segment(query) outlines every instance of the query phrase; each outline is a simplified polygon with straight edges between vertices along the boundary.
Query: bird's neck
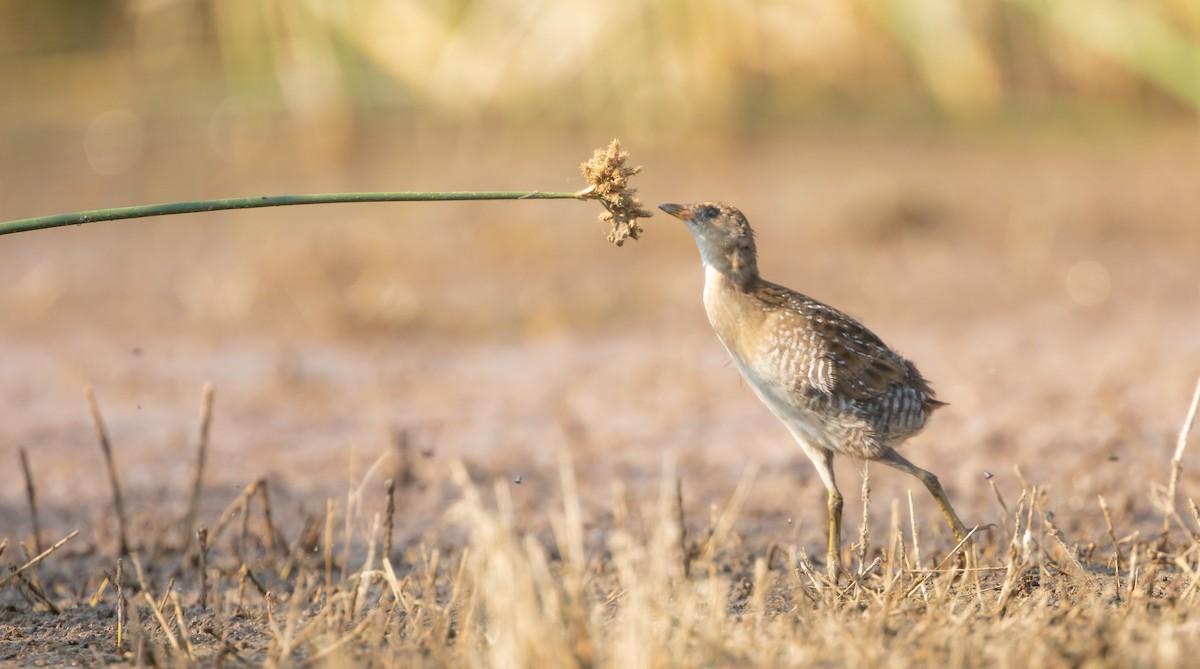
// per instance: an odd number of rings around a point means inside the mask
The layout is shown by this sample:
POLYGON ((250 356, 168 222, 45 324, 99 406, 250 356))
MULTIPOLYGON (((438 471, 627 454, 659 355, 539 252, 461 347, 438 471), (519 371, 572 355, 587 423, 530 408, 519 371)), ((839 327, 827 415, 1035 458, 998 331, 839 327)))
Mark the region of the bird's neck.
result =
POLYGON ((715 273, 738 289, 744 292, 750 291, 760 279, 759 275, 756 257, 755 249, 738 246, 723 253, 703 253, 704 264, 712 279, 711 274, 715 273))

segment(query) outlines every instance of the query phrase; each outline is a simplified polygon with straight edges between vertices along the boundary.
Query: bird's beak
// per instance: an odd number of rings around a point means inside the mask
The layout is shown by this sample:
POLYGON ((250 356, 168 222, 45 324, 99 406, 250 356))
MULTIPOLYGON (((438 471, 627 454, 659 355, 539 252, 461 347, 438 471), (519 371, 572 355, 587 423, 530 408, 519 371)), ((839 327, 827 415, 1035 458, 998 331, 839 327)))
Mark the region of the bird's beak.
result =
POLYGON ((688 205, 672 204, 668 203, 659 205, 660 209, 668 214, 686 222, 692 221, 695 213, 693 207, 688 205))

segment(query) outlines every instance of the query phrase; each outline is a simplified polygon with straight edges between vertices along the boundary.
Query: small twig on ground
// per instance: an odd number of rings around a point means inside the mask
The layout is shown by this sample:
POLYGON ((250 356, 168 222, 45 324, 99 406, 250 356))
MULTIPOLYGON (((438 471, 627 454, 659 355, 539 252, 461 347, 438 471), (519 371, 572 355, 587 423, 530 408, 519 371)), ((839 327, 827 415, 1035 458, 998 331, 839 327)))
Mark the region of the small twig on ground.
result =
POLYGON ((869 461, 864 460, 862 473, 863 481, 861 494, 862 498, 862 517, 859 536, 859 543, 856 554, 859 564, 859 579, 865 576, 867 568, 866 559, 870 535, 869 528, 869 518, 870 496, 871 492, 869 470, 869 461))
POLYGON ((692 554, 687 545, 687 534, 685 513, 683 503, 683 489, 682 478, 677 476, 675 490, 676 521, 679 529, 679 548, 682 561, 683 573, 685 577, 690 576, 690 569, 692 561, 692 554))
POLYGON ((161 610, 165 610, 171 593, 173 591, 175 583, 175 577, 169 578, 163 593, 159 601, 159 607, 161 610))
POLYGON ((730 500, 716 522, 712 533, 702 550, 700 559, 707 565, 710 571, 717 569, 713 558, 718 549, 724 542, 732 531, 735 520, 746 500, 752 488, 757 472, 757 467, 752 465, 745 468, 730 500))
POLYGON ((63 546, 65 543, 79 534, 79 529, 73 531, 50 547, 44 550, 21 566, 0 580, 0 589, 1 589, 17 579, 23 572, 36 566, 51 554, 63 546))
POLYGON ((170 591, 170 600, 174 610, 177 627, 179 634, 183 641, 186 654, 189 661, 195 662, 195 656, 189 628, 180 603, 180 598, 177 592, 170 591))
POLYGON ((198 556, 198 563, 200 574, 200 605, 202 609, 208 609, 208 583, 207 564, 208 542, 207 530, 206 526, 202 525, 197 529, 197 538, 199 551, 198 556))
POLYGON ((1022 533, 1021 522, 1026 501, 1026 492, 1024 490, 1017 502, 1017 512, 1013 515, 1014 523, 1013 533, 1008 548, 1005 575, 997 601, 996 613, 1003 615, 1016 585, 1020 567, 1025 561, 1022 551, 1022 533))
POLYGON ((916 569, 921 569, 921 560, 919 534, 918 525, 915 516, 915 509, 911 489, 907 492, 910 520, 910 528, 912 536, 913 556, 913 563, 916 569))
POLYGON ((1106 530, 1109 537, 1112 542, 1115 554, 1116 565, 1118 573, 1124 562, 1124 556, 1121 550, 1120 543, 1115 533, 1114 527, 1109 508, 1106 500, 1102 494, 1098 494, 1098 500, 1106 522, 1106 530))
POLYGON ((243 565, 246 579, 258 590, 263 597, 267 597, 270 595, 269 591, 255 576, 252 570, 244 562, 243 565))
POLYGON ((1002 496, 995 482, 995 476, 992 472, 985 471, 984 474, 985 480, 987 480, 998 502, 1008 518, 1015 523, 1018 522, 1017 519, 1010 510, 1002 496))
POLYGON ((238 615, 241 615, 243 611, 243 607, 248 569, 247 565, 243 562, 240 567, 238 573, 238 598, 235 611, 238 615))
POLYGON ((227 526, 240 511, 245 515, 249 514, 248 504, 250 499, 257 490, 261 479, 248 484, 239 495, 225 510, 220 517, 216 527, 212 532, 210 538, 210 544, 215 544, 227 526))
POLYGON ((269 484, 266 478, 259 479, 258 489, 263 505, 263 517, 266 527, 266 546, 268 554, 273 559, 275 554, 276 540, 276 536, 281 534, 273 524, 269 492, 269 484))
POLYGON ((143 598, 150 608, 154 616, 159 623, 165 637, 172 648, 177 654, 181 652, 180 644, 173 634, 167 621, 163 615, 159 606, 149 592, 142 592, 143 598))
POLYGON ((332 577, 333 565, 333 549, 334 499, 327 499, 325 524, 324 543, 324 565, 325 587, 325 602, 331 601, 333 590, 333 581, 332 577))
POLYGON ((123 651, 123 647, 125 620, 126 603, 123 590, 123 558, 119 557, 116 564, 116 569, 114 581, 117 595, 116 630, 115 652, 120 655, 123 651))
POLYGON ((1074 550, 1067 545, 1064 535, 1054 523, 1051 513, 1047 512, 1042 514, 1043 522, 1051 535, 1059 545, 1079 574, 1084 578, 1088 578, 1088 573, 1076 555, 1074 550))
POLYGON ((112 452, 111 442, 92 387, 88 385, 84 391, 93 420, 97 438, 103 453, 112 489, 114 507, 117 515, 118 525, 119 553, 124 554, 130 553, 125 512, 119 479, 112 452))
POLYGON ((385 494, 386 498, 385 515, 385 527, 383 541, 383 556, 386 560, 391 558, 395 508, 395 480, 390 478, 385 481, 385 494))
POLYGON ((203 474, 207 458, 214 392, 212 382, 205 384, 202 391, 196 460, 191 496, 183 525, 184 537, 189 537, 192 533, 197 513, 203 485, 203 474))
POLYGON ((40 529, 40 525, 36 502, 36 492, 34 480, 29 463, 27 452, 25 448, 21 446, 19 453, 22 469, 25 479, 27 496, 30 512, 35 552, 40 553, 43 549, 41 542, 40 529))
POLYGON ((392 479, 396 482, 402 491, 417 483, 417 478, 415 474, 414 460, 412 456, 411 437, 409 429, 398 429, 393 434, 392 446, 396 457, 396 462, 392 479))
MULTIPOLYGON (((50 612, 55 615, 60 615, 62 612, 60 608, 51 601, 39 585, 35 582, 29 579, 23 574, 16 574, 18 582, 22 585, 47 607, 50 612)), ((15 567, 10 566, 10 570, 15 572, 15 567)))
POLYGON ((912 595, 917 589, 922 587, 929 579, 934 574, 940 572, 949 559, 957 554, 962 550, 964 546, 970 543, 976 533, 980 528, 977 526, 971 529, 963 539, 956 544, 955 548, 948 553, 933 569, 929 570, 918 568, 918 573, 922 574, 921 578, 915 583, 905 592, 904 597, 906 598, 912 595))

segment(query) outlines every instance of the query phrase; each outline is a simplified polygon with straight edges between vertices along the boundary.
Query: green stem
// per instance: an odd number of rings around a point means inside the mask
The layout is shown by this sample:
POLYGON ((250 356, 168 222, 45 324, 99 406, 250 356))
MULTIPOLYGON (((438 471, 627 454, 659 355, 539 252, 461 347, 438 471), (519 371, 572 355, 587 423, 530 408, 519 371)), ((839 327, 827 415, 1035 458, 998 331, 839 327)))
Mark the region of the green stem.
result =
POLYGON ((219 199, 114 208, 45 216, 0 222, 0 235, 95 222, 222 210, 301 205, 362 202, 504 200, 541 199, 578 199, 581 195, 572 192, 510 191, 460 191, 456 192, 373 192, 316 194, 219 199))

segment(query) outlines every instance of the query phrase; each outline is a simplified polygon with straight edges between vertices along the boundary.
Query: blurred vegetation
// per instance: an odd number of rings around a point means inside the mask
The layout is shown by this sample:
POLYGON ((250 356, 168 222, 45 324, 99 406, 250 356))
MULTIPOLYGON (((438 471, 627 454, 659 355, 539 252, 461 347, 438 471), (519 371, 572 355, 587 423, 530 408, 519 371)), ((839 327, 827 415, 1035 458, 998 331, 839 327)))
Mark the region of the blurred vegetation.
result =
POLYGON ((254 135, 263 119, 280 116, 337 133, 372 115, 393 114, 514 122, 594 123, 599 116, 622 126, 657 130, 759 126, 902 112, 937 121, 970 121, 1039 113, 1095 115, 1101 107, 1125 113, 1193 117, 1200 108, 1200 4, 1192 0, 613 0, 601 3, 488 0, 131 0, 109 2, 0 0, 0 80, 6 89, 0 119, 6 131, 84 120, 114 108, 134 109, 141 118, 211 117, 212 134, 254 135))

